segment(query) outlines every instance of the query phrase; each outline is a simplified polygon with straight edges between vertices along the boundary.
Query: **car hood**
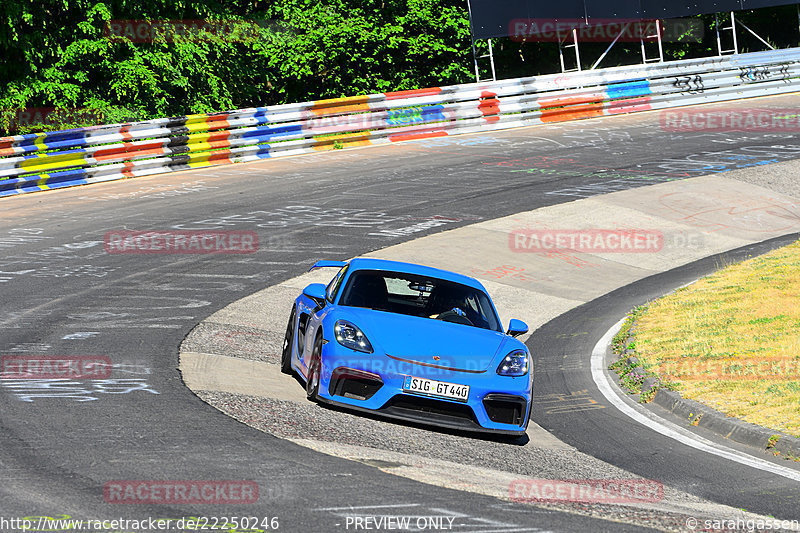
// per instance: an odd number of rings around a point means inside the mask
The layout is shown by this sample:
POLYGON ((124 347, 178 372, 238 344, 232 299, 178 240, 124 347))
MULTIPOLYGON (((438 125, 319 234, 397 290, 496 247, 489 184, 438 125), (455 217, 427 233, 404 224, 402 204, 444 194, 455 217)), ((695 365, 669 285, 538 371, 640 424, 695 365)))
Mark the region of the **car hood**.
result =
POLYGON ((482 372, 487 370, 504 344, 507 336, 500 332, 426 318, 409 316, 367 309, 349 308, 340 317, 350 321, 360 328, 370 341, 377 352, 382 351, 389 357, 426 365, 465 371, 482 372))

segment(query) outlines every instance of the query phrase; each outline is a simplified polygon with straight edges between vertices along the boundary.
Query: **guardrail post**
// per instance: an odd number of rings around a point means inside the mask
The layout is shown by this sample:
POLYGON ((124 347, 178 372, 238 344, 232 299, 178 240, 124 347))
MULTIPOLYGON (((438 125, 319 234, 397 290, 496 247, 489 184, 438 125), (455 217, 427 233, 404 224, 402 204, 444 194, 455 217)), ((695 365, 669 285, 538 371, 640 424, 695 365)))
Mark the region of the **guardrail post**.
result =
POLYGON ((663 49, 662 38, 661 19, 656 19, 656 33, 654 34, 640 37, 641 49, 643 64, 654 62, 663 62, 663 49), (645 43, 644 38, 653 38, 657 38, 658 54, 658 58, 648 58, 646 52, 645 43))
POLYGON ((579 43, 577 33, 577 28, 572 28, 571 35, 573 40, 573 44, 565 45, 566 38, 562 41, 560 36, 560 32, 557 28, 557 38, 559 42, 559 54, 562 73, 578 71, 581 71, 581 65, 579 49, 579 43), (576 68, 572 69, 566 69, 563 52, 563 48, 574 48, 576 60, 576 68))
POLYGON ((715 26, 718 49, 718 55, 721 56, 728 53, 738 54, 738 42, 736 28, 735 16, 733 11, 730 12, 731 21, 731 25, 720 28, 720 24, 718 14, 715 12, 715 26), (723 50, 721 39, 720 30, 730 30, 732 34, 733 49, 723 50))
POLYGON ((478 56, 476 51, 474 35, 474 31, 472 31, 473 17, 472 19, 471 5, 470 0, 467 0, 468 8, 468 13, 471 32, 471 42, 476 82, 487 81, 496 81, 496 76, 493 52, 492 39, 488 38, 488 46, 489 50, 488 54, 478 56), (483 59, 488 57, 490 62, 491 78, 481 80, 480 73, 479 59, 483 59))

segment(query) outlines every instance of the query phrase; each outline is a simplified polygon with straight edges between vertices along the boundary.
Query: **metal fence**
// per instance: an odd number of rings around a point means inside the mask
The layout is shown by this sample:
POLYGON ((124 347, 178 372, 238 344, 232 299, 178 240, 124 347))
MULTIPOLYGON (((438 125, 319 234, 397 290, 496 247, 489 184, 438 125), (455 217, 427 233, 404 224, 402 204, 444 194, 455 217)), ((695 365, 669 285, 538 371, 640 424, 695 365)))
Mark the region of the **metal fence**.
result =
POLYGON ((800 47, 774 51, 579 72, 351 97, 246 109, 203 115, 194 115, 0 138, 0 196, 220 165, 355 146, 386 143, 571 120, 800 91, 800 47))

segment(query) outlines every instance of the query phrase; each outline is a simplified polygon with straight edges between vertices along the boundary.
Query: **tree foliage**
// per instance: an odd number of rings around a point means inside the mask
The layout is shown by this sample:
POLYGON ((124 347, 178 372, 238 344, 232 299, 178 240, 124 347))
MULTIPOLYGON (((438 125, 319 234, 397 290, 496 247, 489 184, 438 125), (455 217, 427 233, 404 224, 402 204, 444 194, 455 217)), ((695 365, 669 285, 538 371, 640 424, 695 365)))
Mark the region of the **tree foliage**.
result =
POLYGON ((471 55, 466 3, 461 0, 281 0, 265 2, 258 0, 235 0, 230 2, 171 0, 5 0, 0 6, 0 54, 7 59, 0 64, 0 109, 40 108, 93 109, 101 110, 108 121, 198 113, 465 82, 471 78, 471 55), (156 21, 226 21, 239 30, 178 35, 161 34, 143 42, 134 35, 111 36, 107 30, 113 22, 144 20, 156 21))

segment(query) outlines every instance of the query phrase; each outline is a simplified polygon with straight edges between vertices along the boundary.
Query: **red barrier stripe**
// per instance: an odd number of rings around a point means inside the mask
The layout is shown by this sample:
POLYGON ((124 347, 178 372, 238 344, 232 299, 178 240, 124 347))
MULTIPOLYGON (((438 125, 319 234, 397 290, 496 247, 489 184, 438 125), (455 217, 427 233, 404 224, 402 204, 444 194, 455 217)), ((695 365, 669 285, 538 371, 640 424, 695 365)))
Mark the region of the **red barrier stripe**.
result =
POLYGON ((500 102, 496 97, 496 93, 487 91, 482 91, 481 97, 482 99, 478 107, 485 119, 487 123, 494 123, 500 120, 499 114, 500 110, 499 108, 500 102))
POLYGON ((388 92, 384 93, 387 100, 391 100, 416 97, 431 96, 437 95, 441 93, 441 88, 437 87, 433 87, 431 88, 388 92))
POLYGON ((116 159, 128 154, 134 154, 137 156, 158 155, 166 153, 162 141, 147 142, 149 143, 135 145, 131 144, 125 144, 119 147, 96 151, 93 155, 94 159, 101 161, 111 159, 116 159))
POLYGON ((124 167, 122 171, 122 175, 126 177, 134 177, 133 171, 134 167, 133 163, 129 161, 125 161, 124 163, 124 167))
POLYGON ((567 96, 547 97, 538 98, 537 102, 541 108, 552 107, 558 107, 585 104, 601 103, 604 101, 605 97, 603 93, 590 93, 588 94, 567 96))
POLYGON ((608 106, 608 111, 610 115, 625 113, 651 110, 651 97, 649 96, 643 97, 635 98, 611 102, 608 106))

